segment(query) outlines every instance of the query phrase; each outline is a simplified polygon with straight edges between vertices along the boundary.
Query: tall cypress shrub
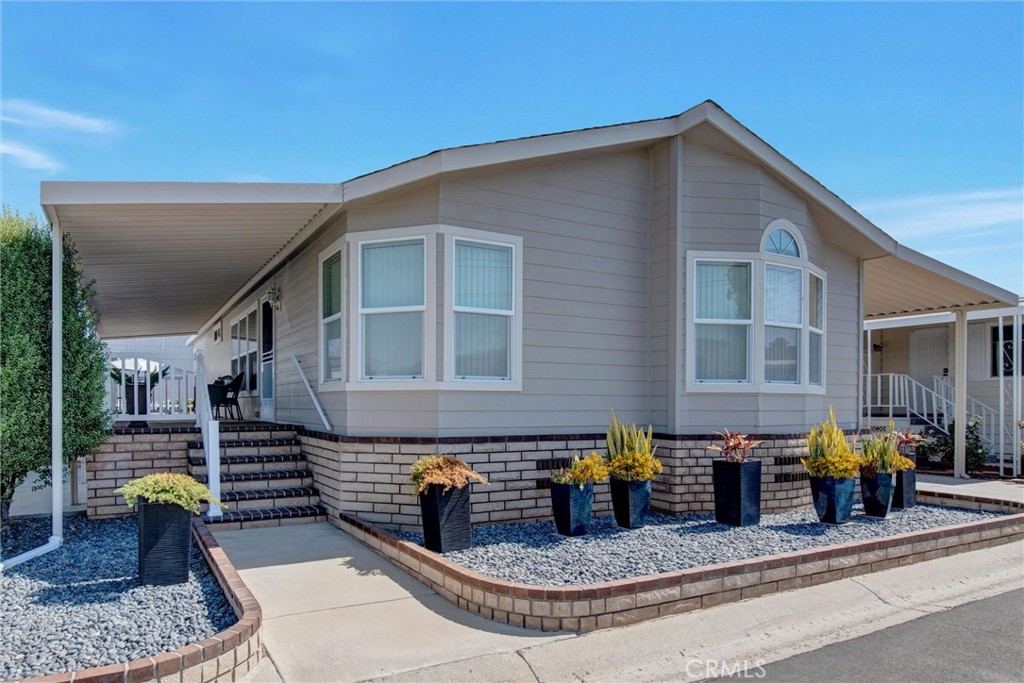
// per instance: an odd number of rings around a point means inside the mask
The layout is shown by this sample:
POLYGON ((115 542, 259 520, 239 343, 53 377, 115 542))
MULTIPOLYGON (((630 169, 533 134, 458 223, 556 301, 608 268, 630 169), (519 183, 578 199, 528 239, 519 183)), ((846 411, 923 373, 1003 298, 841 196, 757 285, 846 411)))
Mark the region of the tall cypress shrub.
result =
MULTIPOLYGON (((15 490, 32 471, 39 474, 44 484, 54 479, 60 486, 64 473, 51 473, 50 427, 51 423, 51 231, 33 214, 23 216, 4 205, 0 219, 0 516, 6 520, 15 490)), ((106 352, 96 330, 96 318, 92 308, 93 284, 83 282, 77 252, 70 239, 64 238, 63 285, 63 450, 65 465, 95 450, 110 429, 111 418, 105 406, 106 352)))

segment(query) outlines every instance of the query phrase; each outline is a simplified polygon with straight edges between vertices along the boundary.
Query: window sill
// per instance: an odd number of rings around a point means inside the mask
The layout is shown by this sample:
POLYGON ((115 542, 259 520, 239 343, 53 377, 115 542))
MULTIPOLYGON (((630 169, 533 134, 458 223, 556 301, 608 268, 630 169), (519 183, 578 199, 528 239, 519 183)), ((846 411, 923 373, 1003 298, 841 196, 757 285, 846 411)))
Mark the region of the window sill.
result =
POLYGON ((812 386, 781 384, 763 384, 757 385, 749 383, 701 383, 687 382, 685 387, 686 393, 723 393, 756 395, 764 394, 815 395, 823 395, 827 392, 825 386, 812 386))

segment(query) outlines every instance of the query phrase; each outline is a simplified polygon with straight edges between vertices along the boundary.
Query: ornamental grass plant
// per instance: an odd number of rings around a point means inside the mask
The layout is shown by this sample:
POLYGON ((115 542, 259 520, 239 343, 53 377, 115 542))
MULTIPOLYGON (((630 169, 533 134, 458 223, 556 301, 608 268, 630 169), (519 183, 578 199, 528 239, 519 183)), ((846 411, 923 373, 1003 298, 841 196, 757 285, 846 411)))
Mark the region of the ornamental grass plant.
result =
POLYGON ((612 409, 612 419, 607 432, 608 467, 611 476, 622 481, 641 481, 652 480, 664 470, 661 463, 655 456, 657 447, 653 445, 653 428, 649 425, 646 431, 637 427, 634 422, 628 426, 620 421, 612 409))
POLYGON ((811 477, 843 479, 856 477, 860 469, 861 461, 854 452, 854 445, 848 441, 842 429, 837 425, 833 408, 829 406, 829 419, 812 428, 807 438, 808 448, 808 457, 800 460, 811 477))
POLYGON ((210 489, 189 475, 172 473, 158 473, 149 475, 130 481, 113 492, 122 495, 129 507, 134 507, 138 499, 142 498, 145 502, 157 504, 174 504, 186 509, 197 515, 200 514, 200 503, 207 502, 218 505, 223 504, 212 496, 210 489))
POLYGON ((453 488, 460 489, 468 485, 470 480, 486 484, 486 478, 473 470, 463 461, 455 456, 443 455, 434 455, 421 458, 412 466, 409 481, 414 486, 416 495, 424 493, 430 485, 438 485, 443 487, 445 493, 453 488))
POLYGON ((552 482, 558 484, 577 485, 582 490, 585 485, 599 482, 609 478, 609 469, 605 458, 596 452, 592 452, 588 457, 582 458, 577 454, 573 456, 569 467, 552 470, 551 477, 552 482))

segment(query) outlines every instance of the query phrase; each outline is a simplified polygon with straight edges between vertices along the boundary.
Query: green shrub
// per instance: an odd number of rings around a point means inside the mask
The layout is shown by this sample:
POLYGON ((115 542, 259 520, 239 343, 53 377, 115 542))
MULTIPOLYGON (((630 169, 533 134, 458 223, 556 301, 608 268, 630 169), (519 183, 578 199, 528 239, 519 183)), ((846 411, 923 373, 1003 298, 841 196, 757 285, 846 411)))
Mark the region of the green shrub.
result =
MULTIPOLYGON (((0 219, 0 392, 4 404, 0 416, 0 517, 5 519, 16 488, 33 470, 40 475, 42 486, 54 479, 59 486, 64 472, 51 473, 51 400, 51 232, 33 215, 23 216, 4 205, 0 219)), ((65 465, 94 451, 110 429, 110 416, 105 407, 105 385, 108 370, 105 349, 96 331, 96 319, 91 307, 92 283, 83 283, 76 248, 67 236, 64 241, 63 290, 63 451, 65 465)))
POLYGON ((439 485, 443 487, 445 493, 452 488, 461 489, 468 485, 471 479, 479 483, 488 483, 485 477, 474 471, 464 462, 455 456, 443 455, 435 455, 422 457, 412 465, 409 482, 415 487, 416 495, 425 492, 430 485, 439 485))
MULTIPOLYGON (((939 461, 944 468, 953 469, 955 444, 955 421, 950 421, 947 432, 925 440, 916 446, 915 452, 919 459, 923 457, 930 461, 939 461)), ((969 420, 966 429, 966 472, 971 473, 980 471, 985 464, 989 451, 982 443, 980 433, 980 418, 976 417, 969 420)))
POLYGON ((207 502, 222 505, 213 496, 212 492, 204 485, 188 475, 171 473, 158 473, 145 476, 131 481, 113 492, 124 497, 129 507, 134 507, 138 499, 142 498, 145 502, 163 504, 176 504, 198 515, 200 511, 200 503, 207 502))

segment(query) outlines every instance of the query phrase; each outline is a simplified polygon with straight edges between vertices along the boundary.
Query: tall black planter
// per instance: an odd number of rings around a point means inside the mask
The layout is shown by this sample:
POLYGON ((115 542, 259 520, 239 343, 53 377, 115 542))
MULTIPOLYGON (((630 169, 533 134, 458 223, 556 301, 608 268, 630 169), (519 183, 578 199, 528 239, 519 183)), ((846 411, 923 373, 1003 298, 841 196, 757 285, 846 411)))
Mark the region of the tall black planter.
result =
POLYGON ((816 513, 820 522, 832 524, 842 524, 848 522, 851 516, 855 489, 855 478, 810 477, 810 483, 813 501, 816 513))
POLYGON ((443 553, 470 548, 471 542, 470 489, 468 485, 460 489, 452 487, 446 493, 441 485, 431 485, 419 496, 420 500, 425 547, 434 552, 443 553))
POLYGON ((896 473, 892 508, 897 509, 913 508, 916 504, 916 470, 912 469, 908 469, 896 473))
POLYGON ((551 482, 551 496, 553 516, 557 532, 562 535, 569 536, 581 536, 587 533, 591 514, 593 495, 593 483, 581 486, 571 484, 563 484, 551 482))
POLYGON ((148 395, 145 385, 137 385, 131 382, 125 382, 125 389, 126 408, 127 414, 138 415, 144 415, 148 414, 148 395))
POLYGON ((191 512, 177 504, 150 503, 139 500, 137 520, 138 526, 138 568, 140 582, 145 585, 173 585, 188 582, 191 545, 191 512))
POLYGON ((762 464, 760 460, 749 460, 741 462, 734 462, 723 459, 713 460, 713 477, 715 512, 716 521, 734 526, 748 526, 758 524, 760 519, 761 479, 762 464))
POLYGON ((872 477, 861 476, 861 490, 865 516, 883 518, 887 516, 893 500, 894 486, 894 474, 879 473, 872 477))
POLYGON ((611 477, 610 486, 614 515, 619 527, 634 529, 643 527, 650 508, 650 503, 652 484, 651 480, 641 481, 625 481, 611 477))

